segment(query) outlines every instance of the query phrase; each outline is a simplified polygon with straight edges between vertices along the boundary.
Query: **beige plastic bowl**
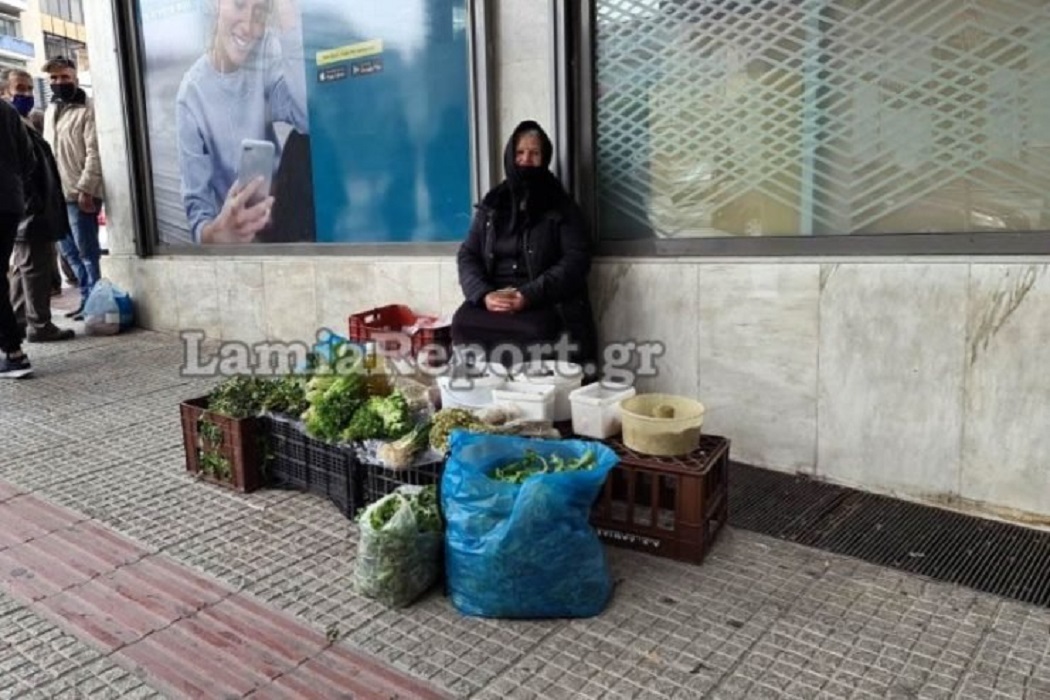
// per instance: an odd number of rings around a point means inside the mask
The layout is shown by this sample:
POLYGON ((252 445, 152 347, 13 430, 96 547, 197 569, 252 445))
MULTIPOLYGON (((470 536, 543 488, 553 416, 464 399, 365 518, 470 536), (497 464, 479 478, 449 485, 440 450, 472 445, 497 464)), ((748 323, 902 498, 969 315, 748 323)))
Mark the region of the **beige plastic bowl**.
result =
POLYGON ((625 399, 620 403, 623 441, 628 448, 643 454, 659 456, 679 456, 687 454, 698 448, 705 410, 704 405, 695 400, 679 396, 655 393, 638 395, 625 399))

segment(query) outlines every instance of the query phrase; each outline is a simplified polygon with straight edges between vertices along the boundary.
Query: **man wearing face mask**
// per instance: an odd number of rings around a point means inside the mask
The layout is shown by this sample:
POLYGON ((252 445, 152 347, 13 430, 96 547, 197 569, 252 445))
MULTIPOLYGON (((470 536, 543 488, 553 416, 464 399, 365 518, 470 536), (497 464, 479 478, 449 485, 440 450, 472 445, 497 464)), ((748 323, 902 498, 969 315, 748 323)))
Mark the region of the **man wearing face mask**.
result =
POLYGON ((13 249, 9 279, 11 304, 19 325, 27 328, 29 342, 47 342, 68 340, 74 337, 74 330, 58 328, 52 321, 50 303, 52 274, 56 271, 53 244, 70 234, 59 174, 50 148, 28 119, 34 105, 32 76, 23 70, 11 69, 6 73, 0 95, 14 106, 26 123, 37 165, 32 178, 26 184, 27 199, 25 216, 19 226, 13 249))
POLYGON ((62 254, 73 268, 77 276, 81 294, 80 308, 66 315, 82 320, 83 306, 93 286, 100 278, 100 254, 98 216, 103 197, 103 180, 95 127, 94 110, 84 91, 79 88, 75 63, 68 58, 54 57, 45 64, 44 71, 49 74, 52 100, 45 113, 44 135, 56 158, 67 205, 69 225, 73 233, 61 242, 62 254))

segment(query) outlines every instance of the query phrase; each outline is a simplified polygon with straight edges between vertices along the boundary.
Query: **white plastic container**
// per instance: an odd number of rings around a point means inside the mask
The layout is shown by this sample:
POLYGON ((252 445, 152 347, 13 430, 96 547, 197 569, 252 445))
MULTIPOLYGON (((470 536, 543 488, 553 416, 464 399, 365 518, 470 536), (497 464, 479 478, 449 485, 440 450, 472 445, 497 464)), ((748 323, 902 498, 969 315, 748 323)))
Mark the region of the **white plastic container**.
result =
POLYGON ((464 368, 450 368, 449 372, 438 376, 437 383, 440 390, 442 408, 464 408, 470 410, 477 410, 491 405, 493 399, 492 392, 508 384, 504 371, 494 371, 485 365, 477 364, 468 371, 464 368))
POLYGON ((632 386, 608 383, 593 383, 570 392, 569 396, 571 407, 573 434, 599 439, 604 439, 620 434, 622 427, 620 401, 635 396, 637 390, 632 386))
POLYGON ((556 388, 552 385, 531 384, 522 382, 511 382, 503 388, 492 390, 492 400, 494 405, 506 405, 515 409, 519 417, 523 419, 543 421, 554 421, 554 416, 556 388))
POLYGON ((558 422, 570 421, 573 416, 568 394, 581 387, 583 376, 583 367, 573 363, 546 360, 517 365, 511 370, 512 378, 510 385, 522 383, 553 386, 555 390, 553 421, 558 422))

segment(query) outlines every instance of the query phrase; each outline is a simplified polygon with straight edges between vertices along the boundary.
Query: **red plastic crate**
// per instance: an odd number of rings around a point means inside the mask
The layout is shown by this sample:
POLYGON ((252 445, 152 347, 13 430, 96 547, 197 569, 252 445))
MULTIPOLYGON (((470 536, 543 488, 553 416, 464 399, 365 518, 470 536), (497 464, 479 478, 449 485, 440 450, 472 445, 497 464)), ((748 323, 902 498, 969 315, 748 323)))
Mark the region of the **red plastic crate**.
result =
POLYGON ((359 343, 371 341, 375 343, 377 352, 392 356, 406 356, 406 350, 410 350, 412 359, 418 357, 421 350, 428 347, 439 347, 444 349, 445 358, 425 358, 427 362, 437 364, 446 359, 451 348, 451 329, 449 325, 420 327, 409 333, 405 330, 421 324, 432 324, 437 321, 437 317, 416 314, 409 307, 402 305, 389 305, 350 315, 349 320, 349 339, 359 343))
POLYGON ((684 457, 656 457, 638 453, 625 447, 619 437, 605 441, 620 456, 621 462, 610 474, 592 510, 591 523, 605 542, 699 565, 709 550, 728 517, 728 484, 729 440, 720 436, 703 435, 698 449, 684 457))

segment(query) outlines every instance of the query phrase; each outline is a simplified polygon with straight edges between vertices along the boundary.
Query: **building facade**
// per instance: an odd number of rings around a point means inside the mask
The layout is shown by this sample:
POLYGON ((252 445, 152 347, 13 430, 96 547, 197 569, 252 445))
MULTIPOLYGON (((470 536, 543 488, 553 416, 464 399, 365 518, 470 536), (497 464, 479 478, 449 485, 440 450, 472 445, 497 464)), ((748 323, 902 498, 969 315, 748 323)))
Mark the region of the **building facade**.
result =
MULTIPOLYGON (((656 376, 638 378, 639 388, 696 396, 707 405, 706 429, 732 438, 734 459, 913 499, 1041 524, 1050 519, 1050 372, 1050 290, 1047 200, 1050 18, 1041 0, 923 0, 901 15, 891 2, 818 1, 765 3, 595 0, 576 13, 573 3, 505 0, 468 4, 476 51, 483 36, 485 60, 471 67, 474 192, 501 177, 496 164, 504 136, 523 118, 548 123, 559 147, 559 169, 593 217, 601 251, 590 280, 602 341, 658 341, 664 346, 656 376)), ((452 244, 216 247, 158 244, 141 211, 177 185, 143 166, 131 142, 143 138, 120 58, 125 44, 117 2, 85 6, 96 68, 97 112, 108 192, 109 247, 103 273, 131 290, 142 326, 171 331, 195 329, 225 341, 311 340, 320 327, 344 330, 348 313, 395 301, 435 314, 448 314, 461 303, 452 244)), ((327 72, 328 53, 308 54, 322 82, 327 72)))
POLYGON ((36 15, 27 0, 6 0, 0 3, 0 71, 11 68, 32 69, 37 56, 37 49, 31 38, 38 32, 36 15))

